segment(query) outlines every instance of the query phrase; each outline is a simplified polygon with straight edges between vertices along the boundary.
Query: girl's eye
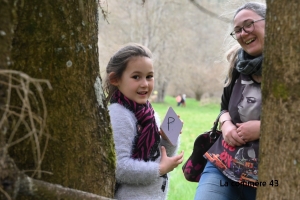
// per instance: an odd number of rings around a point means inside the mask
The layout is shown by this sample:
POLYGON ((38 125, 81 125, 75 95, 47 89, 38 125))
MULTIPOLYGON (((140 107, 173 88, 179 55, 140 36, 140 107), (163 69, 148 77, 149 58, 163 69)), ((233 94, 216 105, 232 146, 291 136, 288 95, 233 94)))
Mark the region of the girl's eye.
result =
POLYGON ((139 80, 139 76, 137 75, 133 76, 132 77, 132 78, 137 80, 138 78, 139 80))
POLYGON ((145 78, 149 79, 153 78, 153 75, 149 75, 145 78))

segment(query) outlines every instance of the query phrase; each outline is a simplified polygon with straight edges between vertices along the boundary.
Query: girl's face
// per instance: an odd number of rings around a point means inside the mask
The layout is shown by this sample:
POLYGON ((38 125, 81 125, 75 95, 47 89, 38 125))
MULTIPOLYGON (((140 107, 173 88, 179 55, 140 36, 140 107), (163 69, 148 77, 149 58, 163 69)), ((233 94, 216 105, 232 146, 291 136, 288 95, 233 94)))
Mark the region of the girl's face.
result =
MULTIPOLYGON (((264 45, 265 25, 265 20, 260 20, 262 21, 258 21, 253 24, 254 28, 252 32, 250 33, 245 32, 243 29, 239 36, 237 40, 243 49, 245 51, 250 55, 254 56, 258 56, 262 54, 264 45)), ((251 10, 247 10, 245 9, 243 10, 242 10, 235 16, 233 24, 234 24, 234 30, 238 29, 254 21, 262 19, 262 17, 256 13, 251 10)))
POLYGON ((124 71, 121 77, 117 82, 118 89, 128 98, 133 101, 140 104, 145 104, 150 96, 153 90, 154 84, 154 73, 152 61, 150 58, 146 57, 137 56, 130 59, 125 70, 124 71))

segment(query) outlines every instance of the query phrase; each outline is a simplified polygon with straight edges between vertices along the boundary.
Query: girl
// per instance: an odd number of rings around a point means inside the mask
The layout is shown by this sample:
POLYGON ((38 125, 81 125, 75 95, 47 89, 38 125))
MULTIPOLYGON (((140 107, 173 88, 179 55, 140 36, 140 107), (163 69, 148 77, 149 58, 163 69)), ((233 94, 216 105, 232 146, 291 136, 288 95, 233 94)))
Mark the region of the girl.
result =
POLYGON ((153 199, 166 199, 168 188, 168 178, 167 173, 171 171, 183 161, 183 151, 178 155, 174 156, 178 146, 173 146, 166 140, 160 136, 159 125, 159 120, 148 100, 154 88, 154 73, 150 50, 143 46, 138 44, 129 44, 118 51, 112 56, 107 66, 107 76, 104 87, 110 101, 110 105, 108 106, 114 137, 117 159, 116 178, 117 182, 115 198, 120 199, 140 200, 153 199))

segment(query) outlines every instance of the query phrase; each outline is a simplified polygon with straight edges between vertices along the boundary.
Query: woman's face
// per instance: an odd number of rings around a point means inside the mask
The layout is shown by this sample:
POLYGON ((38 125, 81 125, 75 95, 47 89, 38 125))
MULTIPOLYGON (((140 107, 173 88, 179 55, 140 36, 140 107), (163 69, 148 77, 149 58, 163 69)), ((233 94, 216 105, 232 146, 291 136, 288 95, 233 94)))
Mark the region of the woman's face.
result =
MULTIPOLYGON (((245 51, 250 55, 254 56, 258 56, 262 54, 264 45, 265 25, 265 20, 260 20, 262 21, 258 21, 253 24, 254 28, 252 32, 250 33, 245 32, 243 29, 239 36, 237 40, 243 49, 245 51)), ((244 26, 254 21, 262 19, 262 17, 256 13, 251 10, 248 10, 244 9, 239 12, 235 17, 233 22, 234 28, 235 30, 244 26)))

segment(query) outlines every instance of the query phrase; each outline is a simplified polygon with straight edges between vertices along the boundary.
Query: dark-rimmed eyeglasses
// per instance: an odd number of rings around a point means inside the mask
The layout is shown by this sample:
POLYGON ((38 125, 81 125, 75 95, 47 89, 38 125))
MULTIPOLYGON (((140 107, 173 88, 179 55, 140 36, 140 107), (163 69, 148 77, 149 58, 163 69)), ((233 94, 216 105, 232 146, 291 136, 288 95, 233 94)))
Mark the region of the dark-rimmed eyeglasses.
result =
POLYGON ((237 28, 232 32, 230 34, 235 40, 239 40, 237 39, 239 38, 241 33, 242 33, 242 30, 244 30, 244 32, 249 33, 253 32, 255 28, 254 23, 259 21, 266 20, 263 18, 258 20, 247 22, 244 26, 237 28))

